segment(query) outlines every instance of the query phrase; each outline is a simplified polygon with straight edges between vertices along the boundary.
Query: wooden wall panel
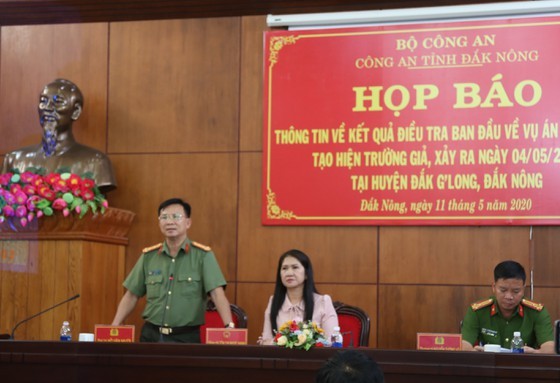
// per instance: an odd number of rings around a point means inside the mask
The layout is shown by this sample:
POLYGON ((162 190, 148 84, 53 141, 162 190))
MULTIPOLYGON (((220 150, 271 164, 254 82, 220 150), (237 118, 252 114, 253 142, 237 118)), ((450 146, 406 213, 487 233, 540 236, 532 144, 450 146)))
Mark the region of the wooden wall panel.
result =
POLYGON ((263 132, 263 66, 263 31, 267 30, 265 17, 257 16, 242 18, 241 70, 240 127, 240 151, 262 150, 263 132))
POLYGON ((1 28, 0 75, 0 132, 11 132, 3 135, 0 141, 0 152, 5 153, 23 146, 40 143, 42 133, 37 111, 39 95, 44 86, 56 78, 66 78, 76 83, 82 92, 85 100, 83 113, 74 125, 74 133, 78 142, 106 151, 107 56, 108 48, 108 25, 104 23, 6 27, 1 28))
POLYGON ((274 288, 274 283, 262 283, 242 282, 237 284, 237 304, 244 309, 247 314, 248 320, 248 344, 256 344, 258 338, 262 333, 264 318, 264 314, 270 295, 272 295, 274 288))
POLYGON ((536 286, 560 287, 560 280, 559 253, 560 245, 560 227, 533 227, 533 248, 534 278, 536 286))
POLYGON ((402 285, 379 285, 379 321, 378 348, 389 349, 416 349, 416 332, 429 332, 460 333, 460 322, 463 318, 469 304, 477 300, 491 295, 490 281, 487 287, 436 286, 402 285))
MULTIPOLYGON (((44 241, 39 246, 37 242, 31 241, 29 246, 23 242, 20 251, 29 251, 29 256, 37 265, 29 263, 27 270, 21 269, 17 271, 1 271, 2 288, 0 306, 3 314, 0 332, 10 333, 17 323, 72 296, 80 291, 81 276, 81 251, 79 245, 76 241, 44 241)), ((70 320, 79 329, 80 314, 76 302, 71 302, 45 313, 21 325, 14 334, 16 339, 27 339, 31 340, 46 339, 55 339, 63 320, 70 320)))
MULTIPOLYGON (((556 320, 560 320, 560 288, 554 287, 556 288, 534 288, 534 301, 544 304, 550 314, 552 323, 556 320)), ((529 296, 529 292, 525 295, 529 296)))
MULTIPOLYGON (((0 333, 10 333, 12 329, 19 320, 28 316, 27 309, 27 304, 29 297, 30 278, 28 273, 22 272, 13 272, 3 266, 0 270, 0 333)), ((23 248, 15 242, 4 243, 0 242, 0 253, 2 257, 2 265, 18 262, 14 260, 17 249, 23 248)))
POLYGON ((496 264, 503 260, 514 259, 529 267, 529 228, 525 227, 381 227, 380 232, 380 283, 438 284, 455 284, 459 285, 486 284, 493 278, 493 270, 496 264))
POLYGON ((135 264, 143 248, 161 242, 162 238, 157 219, 157 208, 163 200, 178 196, 188 201, 192 207, 192 224, 188 234, 191 239, 212 247, 227 279, 234 280, 236 271, 235 267, 237 204, 237 155, 226 153, 217 154, 113 155, 117 178, 120 184, 119 188, 111 194, 111 204, 120 208, 133 211, 137 214, 129 235, 130 243, 127 250, 127 272, 135 264))
POLYGON ((240 171, 238 273, 240 281, 274 281, 279 256, 288 249, 296 248, 306 252, 313 262, 317 282, 330 283, 375 283, 377 279, 377 266, 375 255, 377 244, 377 229, 368 227, 303 227, 261 226, 261 154, 247 153, 241 155, 240 171))
POLYGON ((109 80, 110 101, 109 112, 109 152, 128 153, 232 151, 238 148, 240 26, 240 19, 236 18, 221 19, 196 19, 146 22, 115 23, 111 25, 109 80))
POLYGON ((81 271, 82 280, 80 292, 81 296, 80 299, 82 303, 80 312, 81 320, 81 331, 93 333, 95 324, 111 324, 113 318, 115 314, 115 310, 123 294, 122 283, 122 278, 125 270, 118 265, 125 262, 125 248, 122 246, 115 246, 110 244, 96 243, 84 243, 81 271), (97 312, 93 313, 91 311, 94 306, 97 312))
MULTIPOLYGON (((56 267, 56 253, 54 252, 55 242, 46 243, 40 258, 40 269, 41 285, 40 289, 42 309, 45 309, 55 303, 55 298, 54 283, 56 267)), ((38 320, 40 325, 39 330, 39 334, 46 336, 54 333, 56 327, 60 327, 61 321, 57 326, 53 324, 53 311, 43 314, 38 320)))

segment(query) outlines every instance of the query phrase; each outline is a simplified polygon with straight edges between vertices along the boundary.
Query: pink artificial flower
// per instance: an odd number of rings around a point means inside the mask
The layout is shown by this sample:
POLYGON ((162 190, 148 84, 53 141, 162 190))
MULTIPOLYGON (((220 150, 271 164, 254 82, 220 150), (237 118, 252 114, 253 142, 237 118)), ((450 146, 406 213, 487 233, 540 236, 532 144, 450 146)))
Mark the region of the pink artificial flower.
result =
POLYGON ((38 188, 45 183, 43 178, 39 177, 35 178, 34 178, 30 184, 31 184, 37 188, 38 188))
POLYGON ((44 185, 38 189, 38 194, 42 197, 50 201, 53 201, 56 197, 56 195, 48 186, 44 185))
POLYGON ((15 215, 15 212, 12 206, 6 205, 8 206, 4 206, 2 210, 4 216, 7 217, 11 217, 15 215))
POLYGON ((22 189, 21 185, 17 184, 14 184, 10 185, 10 191, 12 194, 16 194, 17 192, 22 190, 22 189))
POLYGON ((93 192, 89 189, 85 188, 81 188, 80 191, 80 193, 83 199, 86 200, 93 200, 95 196, 93 192))
POLYGON ((92 179, 86 178, 82 180, 82 187, 84 188, 93 189, 93 188, 95 185, 94 181, 92 179))
POLYGON ((60 178, 60 174, 56 173, 51 173, 45 176, 44 175, 44 179, 48 184, 52 185, 57 182, 60 178))
POLYGON ((35 179, 40 177, 39 175, 29 172, 25 172, 20 175, 21 177, 22 182, 26 183, 27 184, 32 183, 35 179))
POLYGON ((36 208, 36 203, 40 201, 41 199, 40 197, 36 195, 33 195, 29 197, 26 204, 28 210, 30 211, 34 211, 36 208))
POLYGON ((73 190, 73 191, 80 188, 82 182, 81 177, 75 174, 71 174, 67 181, 66 181, 71 190, 73 190))
POLYGON ((14 195, 16 200, 18 204, 22 205, 25 204, 28 198, 27 194, 21 190, 19 190, 14 193, 14 195))
POLYGON ((66 217, 70 214, 70 210, 68 208, 64 208, 62 212, 63 212, 63 216, 66 217))
POLYGON ((31 184, 28 184, 23 187, 23 192, 29 196, 34 195, 36 194, 37 190, 35 186, 31 184))
POLYGON ((0 174, 0 185, 5 186, 9 184, 11 179, 13 175, 12 173, 3 173, 5 174, 0 174))
POLYGON ((16 203, 16 199, 14 195, 8 191, 5 191, 3 196, 5 200, 8 205, 12 205, 16 203))
POLYGON ((16 207, 15 214, 16 216, 21 218, 26 216, 28 212, 26 206, 24 205, 20 205, 16 207))
POLYGON ((58 192, 65 192, 69 191, 69 188, 67 183, 66 180, 60 178, 54 183, 52 185, 53 190, 54 190, 58 192))
POLYGON ((68 203, 61 198, 58 198, 54 200, 52 204, 52 208, 56 210, 63 210, 63 209, 67 208, 68 203))

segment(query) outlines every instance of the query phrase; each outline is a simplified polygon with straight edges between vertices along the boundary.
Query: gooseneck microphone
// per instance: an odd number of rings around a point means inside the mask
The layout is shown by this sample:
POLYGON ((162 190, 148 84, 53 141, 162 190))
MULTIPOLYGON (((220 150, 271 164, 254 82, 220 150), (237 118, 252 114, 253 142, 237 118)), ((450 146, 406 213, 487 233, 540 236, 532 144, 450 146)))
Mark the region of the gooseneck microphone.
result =
POLYGON ((16 324, 12 330, 10 335, 8 339, 10 339, 14 340, 14 334, 17 328, 22 324, 32 319, 61 305, 76 299, 80 297, 80 294, 76 294, 76 295, 69 298, 50 307, 40 312, 22 320, 16 324))

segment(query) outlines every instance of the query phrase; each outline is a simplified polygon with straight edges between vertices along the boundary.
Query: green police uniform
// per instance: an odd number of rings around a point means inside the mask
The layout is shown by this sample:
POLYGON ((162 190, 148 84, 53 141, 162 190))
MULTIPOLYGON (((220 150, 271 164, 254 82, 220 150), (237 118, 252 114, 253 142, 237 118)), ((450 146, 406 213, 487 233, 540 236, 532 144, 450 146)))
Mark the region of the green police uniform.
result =
POLYGON ((146 321, 154 325, 174 328, 188 326, 199 326, 203 324, 205 315, 207 294, 214 289, 226 285, 225 279, 214 255, 210 248, 191 241, 187 239, 181 246, 176 258, 170 256, 168 247, 165 242, 145 249, 134 267, 122 285, 136 296, 146 296, 146 305, 142 315, 146 321))
POLYGON ((513 332, 520 331, 525 344, 534 348, 538 348, 544 343, 548 341, 553 341, 553 330, 549 313, 542 304, 536 303, 526 299, 522 300, 513 316, 509 319, 505 319, 502 315, 496 302, 495 296, 491 298, 474 303, 469 308, 462 323, 462 339, 474 345, 478 341, 481 345, 486 344, 498 344, 505 348, 510 348, 513 332))

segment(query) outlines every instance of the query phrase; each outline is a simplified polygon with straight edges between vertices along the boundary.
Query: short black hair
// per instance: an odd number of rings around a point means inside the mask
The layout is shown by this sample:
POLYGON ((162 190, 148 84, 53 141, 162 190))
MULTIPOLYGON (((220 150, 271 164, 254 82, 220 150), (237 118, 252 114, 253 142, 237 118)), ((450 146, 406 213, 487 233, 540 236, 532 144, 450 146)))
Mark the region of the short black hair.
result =
POLYGON ((526 279, 526 275, 525 270, 522 265, 515 261, 511 260, 507 260, 500 263, 495 267, 494 272, 494 280, 495 282, 501 279, 521 279, 525 284, 526 279))
POLYGON ((365 353, 357 350, 345 350, 337 353, 332 357, 321 367, 316 375, 315 383, 384 383, 384 376, 382 370, 376 362, 365 353))
POLYGON ((184 210, 187 217, 188 218, 190 218, 191 214, 191 205, 180 198, 171 198, 164 201, 159 205, 158 210, 158 217, 159 215, 163 209, 171 205, 177 204, 182 206, 184 210))

